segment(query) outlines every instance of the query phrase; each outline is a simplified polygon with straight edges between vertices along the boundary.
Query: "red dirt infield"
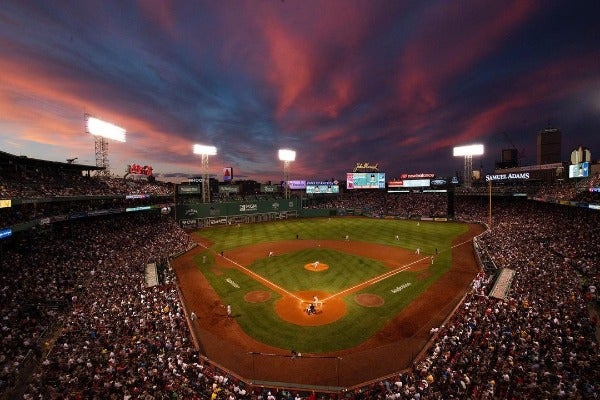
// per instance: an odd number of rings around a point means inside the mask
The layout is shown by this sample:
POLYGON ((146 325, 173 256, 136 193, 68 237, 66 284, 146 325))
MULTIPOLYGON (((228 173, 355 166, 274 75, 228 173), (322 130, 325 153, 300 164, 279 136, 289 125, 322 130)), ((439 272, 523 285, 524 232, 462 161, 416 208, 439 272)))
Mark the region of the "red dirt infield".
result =
POLYGON ((291 296, 283 296, 276 304, 276 311, 280 318, 297 325, 310 326, 316 326, 331 323, 341 318, 346 312, 346 304, 338 297, 331 298, 324 302, 320 300, 315 304, 316 314, 307 314, 307 306, 314 302, 313 297, 315 296, 319 299, 329 298, 330 294, 324 292, 312 290, 293 293, 299 298, 291 296))
MULTIPOLYGON (((427 343, 431 336, 429 332, 431 328, 439 326, 460 301, 473 278, 479 271, 475 259, 471 239, 483 231, 483 226, 470 223, 468 232, 455 239, 453 243, 453 265, 450 271, 440 278, 420 297, 407 306, 378 333, 357 347, 319 355, 326 356, 343 357, 343 363, 337 372, 337 383, 341 386, 349 386, 410 367, 414 357, 427 343)), ((193 328, 200 340, 200 351, 216 363, 248 379, 256 372, 254 363, 244 362, 246 354, 270 353, 288 355, 290 349, 280 349, 261 343, 245 334, 234 319, 226 319, 221 300, 195 265, 193 256, 205 249, 200 245, 172 261, 188 312, 194 311, 198 317, 198 326, 193 328)), ((421 271, 426 274, 431 262, 430 258, 398 247, 350 241, 300 240, 290 240, 242 247, 225 252, 224 257, 215 254, 215 268, 239 268, 235 265, 248 265, 256 260, 267 257, 270 251, 279 254, 319 246, 378 260, 391 269, 410 264, 411 271, 421 271)), ((283 320, 299 325, 315 326, 334 322, 346 313, 345 303, 340 298, 316 291, 308 291, 290 294, 263 282, 283 297, 276 303, 276 311, 283 320), (306 308, 316 295, 323 304, 316 314, 307 315, 306 308)), ((355 301, 365 307, 376 307, 384 304, 371 295, 354 296, 355 301)), ((245 299, 250 302, 266 301, 265 294, 247 293, 245 299)), ((299 363, 294 364, 294 376, 282 382, 297 382, 299 363)), ((203 245, 210 247, 211 243, 204 242, 198 235, 194 238, 203 245)), ((361 286, 343 294, 352 293, 365 287, 361 286)), ((307 375, 314 373, 315 366, 311 365, 307 375)), ((306 265, 312 268, 314 264, 309 261, 306 265)))

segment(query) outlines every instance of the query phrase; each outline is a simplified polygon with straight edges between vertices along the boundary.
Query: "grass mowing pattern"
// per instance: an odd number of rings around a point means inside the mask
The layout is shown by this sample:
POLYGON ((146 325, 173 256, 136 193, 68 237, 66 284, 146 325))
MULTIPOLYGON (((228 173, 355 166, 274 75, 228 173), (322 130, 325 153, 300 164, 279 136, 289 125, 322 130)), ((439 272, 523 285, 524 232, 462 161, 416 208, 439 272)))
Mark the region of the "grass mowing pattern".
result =
MULTIPOLYGON (((349 313, 334 323, 313 327, 300 326, 281 320, 274 311, 276 301, 280 298, 278 294, 236 269, 221 269, 222 274, 214 274, 214 258, 206 251, 207 263, 201 264, 202 255, 197 256, 196 263, 226 305, 231 303, 236 320, 247 334, 262 342, 284 349, 293 349, 305 353, 318 353, 354 347, 372 336, 431 284, 448 270, 451 264, 451 243, 453 238, 467 231, 467 225, 450 222, 439 223, 376 219, 350 217, 306 219, 213 228, 199 231, 201 235, 214 243, 211 250, 218 252, 250 244, 283 240, 295 240, 297 235, 302 239, 342 240, 347 234, 354 241, 374 242, 394 246, 401 246, 411 250, 418 248, 425 254, 433 254, 436 248, 440 251, 434 265, 428 270, 429 276, 425 279, 418 279, 419 273, 411 272, 402 272, 368 287, 362 291, 384 297, 385 303, 382 307, 370 308, 359 306, 354 300, 355 293, 343 297, 349 313), (249 303, 244 300, 244 294, 254 290, 270 291, 271 297, 268 301, 260 303, 249 303), (403 289, 393 293, 399 286, 403 289)), ((326 249, 311 249, 259 260, 248 268, 291 292, 314 289, 336 293, 388 270, 376 261, 326 249), (304 270, 303 264, 317 260, 330 264, 330 269, 317 274, 304 270)))

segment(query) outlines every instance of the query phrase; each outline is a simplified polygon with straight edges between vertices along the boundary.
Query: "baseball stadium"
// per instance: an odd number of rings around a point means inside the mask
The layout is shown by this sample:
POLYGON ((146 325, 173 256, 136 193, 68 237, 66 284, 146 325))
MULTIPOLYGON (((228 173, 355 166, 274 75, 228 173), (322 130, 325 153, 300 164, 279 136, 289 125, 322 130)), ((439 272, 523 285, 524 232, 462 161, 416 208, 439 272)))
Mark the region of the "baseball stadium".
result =
POLYGON ((2 398, 49 399, 125 398, 130 399, 376 399, 519 399, 550 398, 593 399, 599 394, 598 309, 598 256, 600 252, 600 176, 597 172, 584 179, 547 180, 533 172, 495 181, 498 174, 466 183, 420 173, 393 180, 371 165, 357 164, 345 181, 297 181, 245 191, 245 184, 205 178, 177 184, 159 182, 138 167, 126 178, 103 177, 99 167, 42 160, 2 153, 2 228, 0 246, 2 287, 2 339, 0 379, 2 398), (377 187, 368 185, 374 175, 377 187))

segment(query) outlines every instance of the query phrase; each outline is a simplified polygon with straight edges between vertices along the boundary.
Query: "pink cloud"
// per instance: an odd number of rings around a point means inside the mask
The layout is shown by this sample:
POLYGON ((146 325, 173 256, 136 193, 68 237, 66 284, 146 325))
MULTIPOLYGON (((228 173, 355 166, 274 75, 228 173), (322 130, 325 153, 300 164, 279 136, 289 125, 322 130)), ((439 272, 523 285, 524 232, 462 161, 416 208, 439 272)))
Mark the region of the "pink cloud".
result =
MULTIPOLYGON (((137 149, 142 148, 184 155, 191 153, 191 144, 185 140, 178 140, 167 132, 160 131, 151 122, 137 117, 118 107, 114 103, 92 96, 83 95, 83 93, 94 93, 94 88, 70 78, 48 73, 44 67, 30 61, 24 64, 21 60, 10 59, 5 57, 0 60, 0 68, 3 72, 3 81, 0 92, 0 107, 3 111, 3 121, 8 123, 17 130, 19 140, 55 146, 64 147, 66 153, 74 151, 82 152, 88 151, 93 154, 93 140, 85 133, 84 112, 88 112, 125 128, 128 132, 128 142, 136 143, 137 149)), ((136 147, 120 147, 121 151, 136 152, 136 147)))
POLYGON ((277 108, 277 114, 280 115, 288 110, 295 102, 302 92, 308 89, 313 77, 313 66, 311 62, 312 57, 309 48, 302 38, 285 29, 282 25, 274 21, 266 21, 264 28, 264 33, 267 40, 269 54, 272 64, 272 70, 267 72, 267 79, 274 85, 279 88, 279 100, 277 108))

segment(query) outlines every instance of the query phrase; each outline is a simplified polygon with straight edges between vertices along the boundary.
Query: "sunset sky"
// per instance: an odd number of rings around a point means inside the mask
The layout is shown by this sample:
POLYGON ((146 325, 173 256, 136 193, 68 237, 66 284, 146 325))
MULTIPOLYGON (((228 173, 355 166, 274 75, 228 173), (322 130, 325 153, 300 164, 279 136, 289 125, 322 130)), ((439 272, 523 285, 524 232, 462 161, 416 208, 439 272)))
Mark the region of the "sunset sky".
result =
POLYGON ((549 126, 562 129, 563 160, 579 145, 589 148, 595 161, 600 156, 600 1, 360 0, 63 1, 32 1, 6 0, 0 7, 0 151, 54 161, 77 157, 78 164, 95 165, 94 138, 85 132, 84 116, 86 112, 127 129, 127 143, 109 142, 111 170, 122 177, 128 164, 151 165, 158 179, 175 181, 201 173, 200 157, 192 153, 193 144, 215 145, 219 154, 209 157, 210 174, 220 177, 224 167, 233 167, 234 179, 281 180, 284 169, 276 150, 289 147, 298 153, 290 174, 290 179, 342 179, 358 163, 377 164, 390 178, 405 173, 433 173, 446 177, 462 171, 464 161, 452 156, 453 146, 483 143, 487 154, 473 159, 474 168, 491 173, 504 148, 518 148, 522 164, 536 164, 536 133, 549 126))

